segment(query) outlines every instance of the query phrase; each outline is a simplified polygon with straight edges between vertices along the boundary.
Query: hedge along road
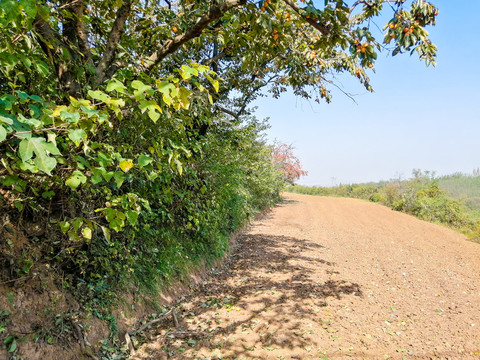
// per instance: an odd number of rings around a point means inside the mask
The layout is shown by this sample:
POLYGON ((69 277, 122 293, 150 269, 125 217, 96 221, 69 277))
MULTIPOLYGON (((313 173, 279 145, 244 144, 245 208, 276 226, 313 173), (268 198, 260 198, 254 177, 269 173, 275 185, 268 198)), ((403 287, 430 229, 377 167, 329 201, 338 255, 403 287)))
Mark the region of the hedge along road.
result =
POLYGON ((179 302, 175 310, 176 321, 168 317, 148 334, 150 341, 137 350, 132 359, 416 359, 480 359, 480 245, 469 241, 463 236, 444 227, 428 223, 379 205, 360 200, 285 194, 283 203, 255 222, 237 240, 235 248, 226 264, 194 291, 179 302))

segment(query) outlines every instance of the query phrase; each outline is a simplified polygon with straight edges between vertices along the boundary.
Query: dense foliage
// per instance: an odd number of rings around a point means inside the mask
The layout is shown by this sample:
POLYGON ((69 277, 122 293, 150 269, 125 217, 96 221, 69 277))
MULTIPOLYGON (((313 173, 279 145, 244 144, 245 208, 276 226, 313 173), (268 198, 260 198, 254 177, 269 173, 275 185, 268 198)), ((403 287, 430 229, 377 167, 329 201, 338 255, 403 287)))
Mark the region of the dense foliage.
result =
POLYGON ((414 170, 412 180, 395 180, 384 182, 364 184, 341 185, 333 187, 322 187, 290 186, 287 190, 291 192, 314 195, 348 197, 357 198, 380 203, 402 212, 413 215, 421 219, 446 225, 463 232, 476 240, 480 239, 480 211, 472 205, 478 197, 468 197, 472 192, 472 184, 477 184, 475 191, 477 195, 480 190, 478 183, 479 177, 458 174, 436 178, 433 173, 414 170))

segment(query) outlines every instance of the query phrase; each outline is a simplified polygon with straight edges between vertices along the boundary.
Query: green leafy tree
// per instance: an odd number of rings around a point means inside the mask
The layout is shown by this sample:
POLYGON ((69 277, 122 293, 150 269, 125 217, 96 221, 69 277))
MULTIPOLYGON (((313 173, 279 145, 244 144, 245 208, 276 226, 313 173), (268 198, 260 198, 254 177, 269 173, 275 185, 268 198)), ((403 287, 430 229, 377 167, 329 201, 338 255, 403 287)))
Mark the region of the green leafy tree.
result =
POLYGON ((177 237, 196 240, 197 248, 186 241, 182 246, 198 252, 209 248, 208 241, 214 231, 231 231, 255 208, 267 205, 283 185, 278 170, 272 166, 268 149, 259 137, 261 126, 252 118, 249 104, 268 90, 276 98, 290 86, 298 96, 328 101, 336 73, 349 73, 370 91, 369 75, 379 52, 414 52, 428 64, 434 64, 436 49, 429 39, 425 26, 435 24, 437 9, 426 1, 361 0, 351 3, 340 0, 313 1, 275 0, 256 1, 246 0, 58 0, 1 0, 0 5, 0 209, 11 211, 14 206, 23 216, 48 218, 59 225, 65 241, 47 243, 45 250, 68 270, 97 280, 137 271, 134 267, 159 243, 134 241, 140 232, 145 239, 161 238, 148 224, 157 222, 158 227, 174 229, 177 237), (385 12, 390 13, 383 38, 379 39, 371 28, 376 17, 385 12))

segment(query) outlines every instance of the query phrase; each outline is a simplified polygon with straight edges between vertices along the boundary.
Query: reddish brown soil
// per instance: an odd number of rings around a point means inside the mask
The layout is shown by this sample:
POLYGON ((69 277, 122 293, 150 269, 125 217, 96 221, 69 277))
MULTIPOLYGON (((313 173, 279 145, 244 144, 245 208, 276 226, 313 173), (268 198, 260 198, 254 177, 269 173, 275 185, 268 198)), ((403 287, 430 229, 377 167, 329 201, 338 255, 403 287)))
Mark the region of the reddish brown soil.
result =
POLYGON ((177 327, 171 317, 150 331, 150 341, 138 349, 133 359, 444 359, 480 359, 480 245, 469 241, 464 236, 443 227, 425 222, 378 205, 359 200, 286 194, 284 203, 256 222, 238 239, 237 245, 226 265, 214 274, 199 288, 183 299, 176 307, 177 327))

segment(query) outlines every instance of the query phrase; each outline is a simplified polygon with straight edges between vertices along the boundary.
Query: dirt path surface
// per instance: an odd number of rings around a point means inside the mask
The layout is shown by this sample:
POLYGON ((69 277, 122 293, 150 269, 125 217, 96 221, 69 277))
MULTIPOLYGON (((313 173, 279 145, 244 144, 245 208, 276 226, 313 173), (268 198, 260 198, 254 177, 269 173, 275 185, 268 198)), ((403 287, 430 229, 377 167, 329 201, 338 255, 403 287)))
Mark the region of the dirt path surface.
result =
POLYGON ((150 341, 137 351, 133 359, 435 359, 480 359, 480 245, 466 240, 464 236, 440 226, 421 221, 378 205, 358 200, 286 194, 284 203, 256 222, 238 239, 237 246, 227 264, 176 306, 177 327, 171 318, 150 332, 150 341))

